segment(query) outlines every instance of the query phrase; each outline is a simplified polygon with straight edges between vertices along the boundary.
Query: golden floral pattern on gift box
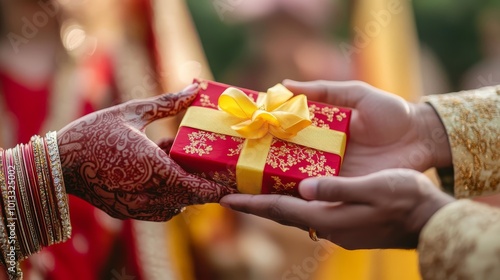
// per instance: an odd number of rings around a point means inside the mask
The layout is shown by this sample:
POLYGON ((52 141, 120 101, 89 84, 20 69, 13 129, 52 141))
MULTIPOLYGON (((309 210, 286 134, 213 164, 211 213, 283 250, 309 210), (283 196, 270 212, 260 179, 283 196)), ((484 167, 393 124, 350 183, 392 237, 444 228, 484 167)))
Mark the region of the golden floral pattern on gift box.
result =
POLYGON ((308 176, 332 176, 336 174, 336 170, 330 166, 326 165, 327 159, 324 152, 305 147, 300 146, 296 144, 287 142, 281 142, 283 145, 276 145, 278 140, 274 139, 273 140, 266 162, 266 164, 274 168, 279 168, 281 171, 286 172, 292 167, 304 161, 310 164, 303 167, 299 167, 299 170, 303 173, 307 173, 308 176))
POLYGON ((312 104, 307 108, 309 108, 310 116, 313 125, 318 127, 325 128, 330 128, 330 126, 323 120, 315 117, 317 114, 325 116, 328 121, 329 122, 333 122, 335 118, 338 122, 339 122, 343 121, 347 116, 345 112, 341 112, 339 108, 335 107, 323 107, 321 108, 314 104, 312 104))
POLYGON ((197 81, 199 82, 199 86, 202 90, 206 90, 208 87, 208 81, 206 80, 199 80, 201 81, 197 81))
POLYGON ((215 142, 217 139, 226 140, 226 136, 222 134, 213 133, 199 130, 201 131, 191 132, 193 133, 188 134, 188 138, 191 143, 183 148, 186 154, 196 154, 200 156, 211 154, 210 153, 213 149, 212 145, 208 144, 211 142, 215 142))
POLYGON ((229 153, 228 152, 227 156, 239 156, 243 147, 244 140, 243 138, 235 137, 231 137, 232 140, 238 143, 237 147, 234 149, 230 148, 228 149, 229 153))
POLYGON ((291 182, 283 184, 281 178, 278 176, 271 176, 271 177, 274 181, 273 189, 275 190, 270 193, 272 193, 281 194, 292 191, 296 188, 296 182, 291 182))
POLYGON ((203 178, 212 180, 222 185, 234 188, 236 189, 236 176, 235 174, 232 170, 228 169, 224 172, 220 172, 216 171, 212 173, 211 172, 211 176, 209 176, 203 172, 204 173, 198 173, 197 175, 203 178))
POLYGON ((201 94, 200 97, 200 102, 203 107, 208 107, 217 109, 218 108, 215 104, 211 102, 210 97, 210 96, 205 94, 201 94))

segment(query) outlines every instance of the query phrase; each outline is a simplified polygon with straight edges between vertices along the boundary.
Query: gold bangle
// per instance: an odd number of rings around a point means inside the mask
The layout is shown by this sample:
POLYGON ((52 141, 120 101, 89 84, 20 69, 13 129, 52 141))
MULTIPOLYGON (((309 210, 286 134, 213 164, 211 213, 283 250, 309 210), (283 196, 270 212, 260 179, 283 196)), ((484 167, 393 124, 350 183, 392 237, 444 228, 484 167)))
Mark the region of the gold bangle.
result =
POLYGON ((47 230, 46 234, 47 236, 48 242, 47 246, 54 244, 55 240, 53 228, 52 226, 51 211, 50 207, 48 206, 49 200, 48 202, 49 197, 46 191, 46 187, 48 184, 47 176, 48 172, 47 163, 45 159, 45 156, 43 144, 43 139, 38 136, 33 136, 31 139, 35 161, 36 170, 40 196, 41 203, 45 225, 47 230))
POLYGON ((24 213, 18 216, 24 216, 23 221, 24 223, 21 222, 22 236, 25 243, 25 250, 23 259, 35 253, 40 246, 38 240, 37 235, 35 231, 33 221, 33 217, 31 213, 31 208, 29 203, 26 185, 27 181, 26 175, 24 171, 24 165, 22 159, 22 154, 21 152, 24 146, 22 143, 14 148, 14 158, 16 170, 18 174, 17 178, 18 186, 18 190, 20 197, 22 201, 22 207, 24 213))
POLYGON ((21 180, 18 178, 21 176, 18 164, 17 155, 17 150, 18 146, 8 150, 12 159, 12 164, 16 174, 15 178, 16 184, 16 205, 17 219, 18 223, 16 229, 18 232, 18 238, 20 250, 19 251, 19 260, 25 259, 28 255, 29 247, 24 228, 26 216, 26 211, 22 207, 24 204, 20 183, 21 180))
POLYGON ((43 175, 44 183, 43 187, 47 195, 47 205, 51 218, 50 222, 53 228, 53 243, 58 243, 62 241, 62 237, 63 235, 62 231, 62 227, 58 213, 57 201, 56 196, 55 190, 51 180, 51 176, 49 163, 49 159, 47 147, 44 137, 41 142, 41 159, 43 171, 43 175))
POLYGON ((63 176, 62 168, 59 155, 56 132, 48 132, 46 135, 46 141, 50 160, 49 165, 51 172, 53 185, 56 192, 57 204, 60 216, 60 221, 63 228, 63 232, 62 241, 66 241, 67 239, 71 237, 71 224, 70 219, 68 199, 65 188, 63 176))
POLYGON ((40 153, 42 163, 44 184, 43 186, 45 191, 47 195, 47 205, 51 218, 51 222, 53 229, 53 243, 57 243, 61 242, 62 238, 62 227, 59 221, 57 210, 57 201, 55 191, 51 184, 51 177, 49 168, 49 158, 45 140, 41 139, 40 143, 41 147, 41 155, 40 153))
POLYGON ((30 249, 30 255, 38 252, 41 250, 43 242, 43 238, 41 235, 42 230, 40 225, 39 216, 37 210, 35 188, 35 183, 33 180, 32 175, 34 175, 33 170, 29 170, 33 167, 30 161, 29 145, 21 144, 18 148, 18 154, 21 171, 23 175, 24 191, 23 197, 25 201, 25 207, 28 212, 28 225, 30 232, 28 232, 28 240, 31 241, 32 246, 30 249))

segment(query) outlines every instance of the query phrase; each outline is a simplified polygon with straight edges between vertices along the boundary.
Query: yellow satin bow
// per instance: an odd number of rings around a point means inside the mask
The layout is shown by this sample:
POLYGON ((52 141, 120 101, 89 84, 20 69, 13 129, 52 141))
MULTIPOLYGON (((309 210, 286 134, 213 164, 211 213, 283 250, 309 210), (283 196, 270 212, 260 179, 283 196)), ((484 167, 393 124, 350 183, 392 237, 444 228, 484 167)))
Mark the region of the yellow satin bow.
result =
POLYGON ((274 136, 281 139, 289 139, 297 135, 298 132, 311 125, 311 121, 306 96, 300 95, 293 97, 293 93, 281 84, 277 85, 269 89, 265 95, 256 102, 250 99, 247 95, 237 88, 229 88, 222 93, 218 101, 219 108, 223 111, 243 121, 230 127, 237 132, 243 137, 249 139, 260 139, 269 133, 274 136))

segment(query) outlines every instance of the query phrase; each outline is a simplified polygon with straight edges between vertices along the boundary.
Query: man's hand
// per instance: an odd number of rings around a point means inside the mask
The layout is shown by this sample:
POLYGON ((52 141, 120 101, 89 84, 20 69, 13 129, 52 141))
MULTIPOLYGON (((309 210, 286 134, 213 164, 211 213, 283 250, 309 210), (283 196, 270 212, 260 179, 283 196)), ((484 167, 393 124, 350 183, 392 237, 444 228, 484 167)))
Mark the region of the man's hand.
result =
POLYGON ((350 128, 351 135, 341 171, 341 176, 359 176, 389 168, 407 168, 422 171, 432 167, 442 167, 451 165, 451 153, 445 130, 439 118, 431 106, 423 103, 419 104, 408 103, 403 99, 395 95, 382 91, 364 83, 355 81, 345 82, 316 81, 310 82, 298 82, 287 80, 282 83, 296 94, 304 93, 312 100, 345 107, 351 107, 353 111, 350 128))
POLYGON ((293 226, 306 230, 310 227, 317 230, 318 237, 327 239, 345 249, 404 248, 416 248, 420 232, 431 216, 443 206, 455 200, 440 191, 426 176, 416 171, 405 169, 390 169, 364 176, 347 178, 335 177, 309 178, 301 182, 299 189, 301 196, 308 200, 280 195, 259 195, 231 194, 221 199, 220 203, 224 206, 236 210, 270 219, 282 224, 293 226))

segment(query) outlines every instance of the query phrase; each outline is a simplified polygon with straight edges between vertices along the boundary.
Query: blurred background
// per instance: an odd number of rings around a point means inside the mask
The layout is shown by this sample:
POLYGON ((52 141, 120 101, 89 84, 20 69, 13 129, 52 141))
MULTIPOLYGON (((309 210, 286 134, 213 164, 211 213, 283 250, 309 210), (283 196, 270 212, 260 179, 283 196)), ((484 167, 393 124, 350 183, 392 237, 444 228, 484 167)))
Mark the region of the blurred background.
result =
MULTIPOLYGON (((302 10, 297 0, 287 5, 285 1, 272 1, 287 7, 280 11, 279 4, 254 3, 265 7, 255 12, 236 4, 250 1, 221 1, 235 4, 217 6, 215 1, 200 3, 194 0, 189 0, 188 3, 212 71, 216 79, 229 83, 241 80, 240 75, 231 72, 246 67, 251 62, 256 65, 265 55, 277 57, 281 54, 286 57, 288 65, 282 67, 290 70, 276 73, 273 83, 292 74, 289 65, 294 64, 297 72, 312 68, 321 73, 314 77, 297 77, 302 79, 323 78, 350 79, 355 78, 360 66, 346 60, 341 48, 343 43, 353 44, 351 40, 357 35, 354 27, 362 30, 366 27, 356 24, 356 5, 365 5, 375 14, 383 9, 377 9, 377 4, 366 1, 345 1, 341 0, 304 2, 304 6, 316 5, 318 9, 302 10), (318 61, 313 59, 316 55, 323 56, 320 60, 326 64, 332 64, 329 73, 305 64, 318 65, 318 61), (305 33, 298 43, 290 39, 286 42, 283 37, 299 37, 300 30, 305 33), (278 50, 272 55, 271 50, 273 42, 278 50), (281 30, 276 22, 282 22, 281 30), (335 55, 340 56, 335 60, 331 61, 335 55), (324 49, 319 50, 322 41, 324 49), (305 34, 315 38, 311 40, 305 34), (277 46, 281 40, 282 46, 277 46)), ((500 79, 498 67, 500 24, 500 1, 492 0, 467 0, 458 2, 449 0, 422 0, 420 1, 395 1, 412 7, 411 17, 416 29, 420 51, 420 67, 426 69, 426 81, 423 94, 432 94, 471 88, 498 83, 500 79)), ((395 44, 404 38, 394 38, 395 44)), ((377 17, 372 14, 372 19, 378 21, 377 17)), ((267 59, 268 64, 272 64, 272 59, 267 59)))
MULTIPOLYGON (((61 127, 81 115, 128 100, 179 90, 194 78, 205 78, 262 91, 286 78, 301 80, 362 80, 412 101, 418 101, 421 96, 500 84, 500 0, 421 0, 417 1, 397 0, 140 0, 20 0, 16 1, 0 0, 0 104, 2 115, 0 119, 1 145, 4 149, 28 140, 30 136, 61 127)), ((48 248, 23 263, 26 279, 317 279, 419 279, 417 253, 410 251, 347 251, 326 242, 313 243, 305 232, 246 215, 235 213, 215 205, 194 206, 166 224, 115 220, 84 202, 72 197, 70 203, 74 237, 68 242, 48 248)), ((175 136, 178 120, 172 119, 155 123, 147 129, 152 140, 175 136)), ((430 170, 429 175, 437 181, 435 173, 430 170)))

